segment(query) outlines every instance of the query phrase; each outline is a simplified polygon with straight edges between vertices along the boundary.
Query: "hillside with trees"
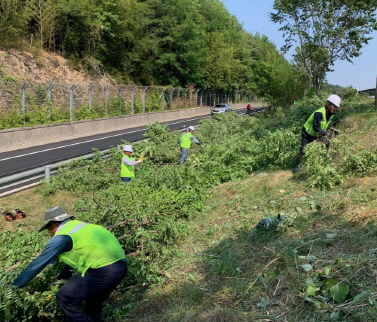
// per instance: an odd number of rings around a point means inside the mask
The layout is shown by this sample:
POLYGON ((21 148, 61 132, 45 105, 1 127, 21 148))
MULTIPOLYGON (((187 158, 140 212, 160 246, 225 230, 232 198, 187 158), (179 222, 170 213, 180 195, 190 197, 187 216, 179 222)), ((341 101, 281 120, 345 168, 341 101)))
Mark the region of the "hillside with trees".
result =
POLYGON ((78 70, 84 68, 90 75, 103 75, 105 71, 116 79, 119 84, 156 85, 183 87, 193 86, 200 89, 233 90, 244 90, 251 94, 262 96, 272 105, 289 105, 293 97, 302 96, 309 83, 302 68, 291 65, 267 37, 259 34, 252 34, 244 30, 237 18, 229 13, 222 2, 217 0, 169 0, 165 1, 155 0, 6 0, 0 2, 0 48, 6 50, 15 48, 30 52, 36 57, 43 57, 45 51, 59 54, 68 60, 71 70, 78 70))

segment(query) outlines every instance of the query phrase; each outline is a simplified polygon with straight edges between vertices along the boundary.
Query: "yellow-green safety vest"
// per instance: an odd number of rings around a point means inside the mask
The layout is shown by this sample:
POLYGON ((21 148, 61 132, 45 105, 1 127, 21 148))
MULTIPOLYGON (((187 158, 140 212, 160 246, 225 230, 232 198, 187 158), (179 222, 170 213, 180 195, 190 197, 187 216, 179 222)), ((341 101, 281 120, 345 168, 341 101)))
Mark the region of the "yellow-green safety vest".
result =
POLYGON ((181 144, 181 148, 185 148, 188 149, 190 148, 192 143, 191 138, 192 134, 189 132, 184 134, 183 133, 181 144))
POLYGON ((76 269, 84 276, 85 272, 90 268, 95 269, 103 267, 114 263, 122 259, 125 259, 125 255, 123 249, 114 235, 102 226, 87 223, 75 220, 67 222, 54 236, 65 235, 71 237, 73 244, 72 250, 68 252, 64 252, 58 255, 58 260, 76 269))
POLYGON ((314 137, 318 137, 319 133, 315 131, 314 132, 313 126, 314 118, 314 114, 318 112, 322 114, 322 118, 320 124, 321 130, 322 128, 325 132, 332 121, 333 117, 333 116, 330 117, 328 121, 327 122, 326 115, 326 108, 324 107, 322 107, 311 114, 311 115, 305 124, 304 127, 308 134, 309 134, 314 137))
MULTIPOLYGON (((123 159, 122 157, 121 166, 121 177, 127 177, 134 178, 135 176, 134 166, 131 166, 124 164, 123 159)), ((130 161, 134 161, 134 160, 131 156, 127 156, 130 161)))

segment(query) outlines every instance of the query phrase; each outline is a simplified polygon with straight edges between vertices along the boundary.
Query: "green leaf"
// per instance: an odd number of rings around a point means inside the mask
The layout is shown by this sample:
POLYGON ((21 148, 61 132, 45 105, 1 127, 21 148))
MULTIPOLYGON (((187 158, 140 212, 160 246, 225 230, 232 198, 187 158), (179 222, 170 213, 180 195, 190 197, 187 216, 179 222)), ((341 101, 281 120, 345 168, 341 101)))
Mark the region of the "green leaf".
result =
POLYGON ((325 275, 329 276, 331 272, 332 268, 329 266, 325 268, 325 275))
POLYGON ((326 235, 327 239, 331 240, 332 239, 336 237, 337 235, 337 233, 327 233, 326 235))
POLYGON ((316 280, 315 280, 311 277, 307 277, 305 281, 308 285, 314 286, 319 287, 317 286, 322 286, 323 282, 324 281, 316 280))
POLYGON ((300 214, 303 212, 302 209, 303 208, 297 207, 296 206, 296 211, 300 214))
POLYGON ((269 303, 268 300, 264 299, 266 298, 261 298, 259 303, 257 305, 258 307, 265 308, 267 307, 269 303))
POLYGON ((355 301, 365 298, 369 296, 371 292, 370 290, 366 290, 356 296, 354 298, 355 301))
POLYGON ((307 272, 311 271, 312 269, 312 265, 307 263, 300 266, 302 268, 307 272))
POLYGON ((335 311, 331 313, 330 318, 332 320, 338 320, 339 318, 339 311, 335 311))
POLYGON ((338 280, 336 279, 329 279, 326 281, 326 285, 327 289, 330 289, 332 286, 337 284, 338 282, 338 280))
POLYGON ((330 288, 330 294, 335 301, 339 303, 340 302, 344 300, 347 296, 349 292, 349 287, 343 284, 336 284, 330 288))
POLYGON ((316 292, 320 290, 318 287, 316 287, 310 285, 307 287, 306 294, 308 295, 312 295, 313 297, 316 293, 316 292))

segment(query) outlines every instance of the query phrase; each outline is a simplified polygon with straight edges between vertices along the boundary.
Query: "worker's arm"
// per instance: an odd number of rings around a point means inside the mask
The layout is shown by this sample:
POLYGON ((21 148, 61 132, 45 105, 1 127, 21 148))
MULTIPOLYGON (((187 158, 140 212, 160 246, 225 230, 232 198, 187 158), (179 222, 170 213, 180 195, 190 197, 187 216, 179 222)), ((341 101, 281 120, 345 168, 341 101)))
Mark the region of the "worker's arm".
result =
POLYGON ((11 284, 18 287, 23 287, 33 279, 37 275, 51 262, 56 259, 56 258, 60 253, 69 251, 72 249, 73 243, 71 237, 64 235, 58 235, 50 239, 50 240, 40 255, 31 262, 11 284))
POLYGON ((140 163, 140 161, 130 161, 128 157, 124 157, 122 161, 125 165, 132 166, 134 166, 140 163))
POLYGON ((320 125, 322 118, 322 113, 316 112, 314 115, 313 126, 313 130, 321 134, 326 135, 327 135, 327 132, 323 130, 320 126, 320 125))
POLYGON ((192 135, 190 138, 192 142, 197 144, 200 145, 202 144, 192 135))

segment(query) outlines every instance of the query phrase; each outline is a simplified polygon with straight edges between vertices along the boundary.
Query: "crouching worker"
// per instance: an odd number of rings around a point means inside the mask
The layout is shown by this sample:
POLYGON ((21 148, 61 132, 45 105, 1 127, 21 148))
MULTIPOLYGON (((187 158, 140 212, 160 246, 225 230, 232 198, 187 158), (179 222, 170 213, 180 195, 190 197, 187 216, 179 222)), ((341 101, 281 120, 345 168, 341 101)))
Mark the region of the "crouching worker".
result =
POLYGON ((301 170, 301 165, 304 154, 305 147, 307 145, 315 140, 321 141, 326 143, 326 147, 329 148, 329 142, 327 138, 329 134, 326 131, 330 124, 337 110, 340 106, 341 98, 337 95, 333 94, 328 97, 327 101, 326 106, 319 109, 312 113, 308 120, 304 125, 302 129, 301 138, 301 145, 296 164, 294 171, 297 172, 301 170))
POLYGON ((139 160, 135 161, 132 156, 133 152, 133 148, 129 145, 125 145, 123 149, 125 155, 122 160, 121 165, 121 180, 124 182, 130 182, 133 177, 134 179, 135 175, 135 166, 143 162, 142 156, 139 160))
POLYGON ((50 263, 58 261, 67 265, 57 279, 69 279, 56 294, 57 301, 64 314, 66 321, 74 322, 96 322, 102 320, 102 304, 123 279, 127 272, 127 266, 123 249, 114 235, 101 226, 87 223, 76 220, 61 207, 55 207, 47 211, 44 216, 45 224, 39 231, 48 229, 53 236, 39 256, 31 262, 13 282, 12 286, 23 287, 28 283, 50 263), (80 273, 72 276, 72 268, 76 269, 80 273), (81 306, 86 301, 85 310, 81 306))

